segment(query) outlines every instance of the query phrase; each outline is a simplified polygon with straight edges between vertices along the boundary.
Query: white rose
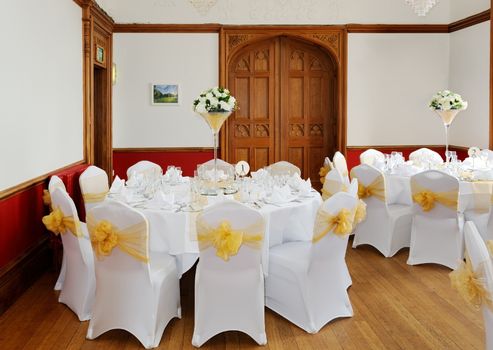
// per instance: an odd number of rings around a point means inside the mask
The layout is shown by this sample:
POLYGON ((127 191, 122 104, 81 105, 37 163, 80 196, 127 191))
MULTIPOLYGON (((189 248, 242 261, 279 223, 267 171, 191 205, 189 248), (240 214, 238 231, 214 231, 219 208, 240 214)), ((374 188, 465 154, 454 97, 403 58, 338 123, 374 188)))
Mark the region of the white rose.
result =
POLYGON ((216 97, 213 97, 209 98, 211 106, 213 107, 217 107, 219 102, 217 98, 216 97))
POLYGON ((200 103, 195 106, 195 111, 199 113, 205 113, 207 112, 205 103, 200 103))
POLYGON ((224 101, 220 101, 220 108, 226 111, 230 111, 231 109, 230 105, 226 102, 224 101))
POLYGON ((205 97, 208 99, 209 99, 213 98, 213 94, 211 92, 207 92, 205 97))

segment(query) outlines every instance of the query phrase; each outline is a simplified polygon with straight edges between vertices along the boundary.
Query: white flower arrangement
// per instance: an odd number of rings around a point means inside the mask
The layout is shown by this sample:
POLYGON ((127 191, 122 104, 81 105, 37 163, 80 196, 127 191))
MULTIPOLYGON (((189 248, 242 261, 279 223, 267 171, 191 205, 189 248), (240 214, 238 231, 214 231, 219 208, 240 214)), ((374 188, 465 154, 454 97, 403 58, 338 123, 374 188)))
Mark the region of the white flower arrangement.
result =
POLYGON ((193 102, 193 107, 194 111, 198 113, 217 112, 230 112, 234 111, 237 107, 236 99, 231 95, 229 90, 224 88, 219 87, 215 87, 202 92, 198 98, 193 102))
POLYGON ((468 103, 462 99, 461 95, 454 93, 448 90, 443 90, 445 91, 440 91, 434 95, 429 105, 430 109, 435 110, 462 110, 467 109, 468 103))

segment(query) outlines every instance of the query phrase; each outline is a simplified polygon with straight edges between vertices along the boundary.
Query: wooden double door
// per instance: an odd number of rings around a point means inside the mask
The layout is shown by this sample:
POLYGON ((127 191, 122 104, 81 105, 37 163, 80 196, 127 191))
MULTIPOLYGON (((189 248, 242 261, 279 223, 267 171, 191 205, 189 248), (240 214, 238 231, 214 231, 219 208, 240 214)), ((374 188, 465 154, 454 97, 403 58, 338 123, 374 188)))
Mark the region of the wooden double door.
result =
POLYGON ((281 160, 286 160, 301 168, 304 179, 310 177, 315 186, 320 186, 318 173, 325 156, 333 154, 337 143, 337 90, 336 67, 332 59, 324 50, 313 44, 288 37, 278 36, 243 48, 231 61, 228 68, 229 88, 237 99, 239 108, 230 118, 225 129, 227 133, 228 161, 234 163, 243 160, 250 162, 253 171, 281 160))

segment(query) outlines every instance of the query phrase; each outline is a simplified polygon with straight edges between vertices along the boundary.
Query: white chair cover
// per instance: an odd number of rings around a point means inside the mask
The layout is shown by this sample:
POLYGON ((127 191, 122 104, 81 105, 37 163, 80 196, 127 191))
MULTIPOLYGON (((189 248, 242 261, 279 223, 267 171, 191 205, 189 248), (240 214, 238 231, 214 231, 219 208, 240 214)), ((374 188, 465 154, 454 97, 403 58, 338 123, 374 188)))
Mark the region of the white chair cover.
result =
POLYGON ((261 258, 265 221, 260 213, 237 202, 227 201, 213 205, 204 210, 197 219, 197 231, 199 235, 200 257, 196 270, 195 283, 195 322, 192 343, 197 348, 215 335, 225 331, 232 330, 242 331, 250 336, 260 345, 266 344, 267 340, 265 331, 264 316, 264 277, 261 262, 261 258), (223 236, 216 236, 218 246, 214 246, 207 238, 208 226, 212 230, 218 228, 220 224, 228 221, 232 229, 243 233, 243 239, 236 255, 232 254, 227 261, 220 257, 220 246, 224 244, 223 236), (248 237, 258 236, 257 246, 251 246, 245 243, 248 237))
POLYGON ((352 178, 351 181, 350 185, 348 188, 347 193, 348 193, 354 197, 357 198, 359 198, 358 193, 358 182, 357 178, 352 178))
MULTIPOLYGON (((484 281, 484 284, 490 295, 493 295, 493 264, 487 248, 481 236, 472 222, 466 222, 464 227, 465 245, 473 270, 481 274, 480 278, 484 281)), ((493 350, 493 311, 485 305, 481 306, 483 314, 486 339, 486 350, 493 350)))
POLYGON ((346 160, 344 156, 341 152, 337 151, 334 155, 333 160, 334 167, 339 170, 346 184, 349 185, 350 181, 349 183, 348 169, 346 160))
POLYGON ((411 152, 409 156, 409 160, 413 161, 413 163, 420 164, 424 162, 428 162, 434 164, 441 164, 443 163, 443 159, 440 155, 440 154, 434 151, 427 148, 421 148, 417 150, 412 152, 411 152))
POLYGON ((173 317, 181 317, 179 282, 174 258, 164 253, 153 255, 149 253, 148 240, 148 224, 143 214, 122 203, 109 200, 92 209, 88 214, 88 225, 95 254, 95 266, 97 286, 92 318, 89 324, 87 335, 87 339, 93 339, 112 329, 124 329, 132 334, 147 348, 158 347, 165 327, 173 317), (105 256, 98 253, 100 249, 96 242, 97 233, 104 221, 111 223, 113 229, 119 230, 118 242, 130 242, 132 235, 134 246, 138 245, 142 247, 140 254, 130 255, 128 248, 118 245, 105 256))
POLYGON ((79 183, 84 203, 86 214, 93 208, 104 201, 109 190, 108 177, 105 171, 95 166, 90 166, 79 176, 79 183))
MULTIPOLYGON (((48 191, 51 197, 53 193, 56 188, 60 188, 64 191, 66 192, 66 188, 63 182, 58 176, 54 175, 53 176, 52 175, 48 184, 48 191)), ((54 288, 54 290, 60 290, 62 289, 66 271, 66 259, 65 254, 66 253, 62 252, 62 260, 60 272, 54 288)))
POLYGON ((334 168, 329 171, 325 177, 325 180, 322 189, 322 197, 324 201, 329 198, 336 193, 341 192, 346 192, 348 189, 348 185, 345 181, 341 173, 338 169, 334 168))
POLYGON ((128 168, 126 173, 127 175, 127 179, 129 179, 133 176, 137 174, 151 174, 156 176, 160 175, 164 172, 163 171, 161 166, 155 163, 145 160, 141 161, 140 161, 133 165, 128 168))
POLYGON ((481 182, 473 182, 468 186, 460 189, 459 212, 464 213, 464 220, 474 222, 476 228, 485 241, 493 239, 493 220, 491 220, 492 202, 492 190, 493 186, 489 183, 481 182))
POLYGON ((61 290, 58 301, 65 304, 76 313, 80 321, 90 320, 91 316, 91 312, 94 299, 95 288, 94 259, 86 225, 80 222, 77 214, 77 210, 73 201, 69 196, 67 192, 58 186, 51 195, 53 210, 60 209, 63 213, 63 217, 72 217, 76 232, 71 232, 67 229, 64 233, 61 233, 64 255, 65 266, 64 279, 61 285, 61 290))
POLYGON ((388 204, 387 201, 384 176, 379 170, 366 164, 362 164, 353 168, 351 172, 351 177, 357 179, 360 188, 360 192, 365 188, 371 188, 372 195, 366 196, 361 193, 358 195, 366 204, 367 215, 366 220, 358 225, 354 232, 353 248, 363 244, 367 244, 372 246, 379 250, 386 257, 390 257, 394 255, 401 249, 405 247, 409 247, 412 216, 412 207, 399 204, 388 204))
MULTIPOLYGON (((233 165, 221 159, 217 159, 217 167, 218 171, 221 171, 230 179, 234 178, 235 170, 233 165)), ((199 165, 197 169, 198 174, 201 178, 205 178, 206 176, 205 177, 206 172, 212 171, 214 168, 214 159, 212 159, 208 161, 199 165)))
POLYGON ((336 194, 323 203, 317 215, 314 232, 314 238, 319 237, 318 233, 322 230, 328 230, 316 243, 308 242, 292 242, 279 245, 270 249, 269 262, 269 272, 266 282, 266 306, 309 333, 316 333, 326 324, 337 317, 349 317, 354 315, 347 291, 347 267, 344 259, 348 240, 349 232, 343 235, 336 235, 324 216, 337 216, 344 208, 349 210, 351 224, 354 217, 354 209, 357 203, 357 199, 349 194, 340 192, 336 194))
POLYGON ((385 156, 383 152, 373 149, 367 149, 367 150, 361 153, 360 156, 360 163, 374 166, 375 164, 376 163, 385 161, 385 156))
POLYGON ((283 175, 292 175, 296 174, 301 175, 301 170, 295 165, 289 162, 285 161, 279 161, 267 167, 267 169, 270 174, 274 176, 283 175))
POLYGON ((426 263, 437 263, 455 269, 463 258, 463 236, 461 224, 463 216, 458 214, 457 207, 459 184, 457 179, 445 173, 433 169, 411 176, 411 190, 414 202, 414 213, 412 225, 411 240, 409 256, 407 263, 411 265, 426 263), (428 210, 417 202, 418 196, 431 190, 434 196, 444 197, 442 201, 435 201, 432 209, 428 210), (450 205, 443 205, 448 203, 450 200, 450 205))

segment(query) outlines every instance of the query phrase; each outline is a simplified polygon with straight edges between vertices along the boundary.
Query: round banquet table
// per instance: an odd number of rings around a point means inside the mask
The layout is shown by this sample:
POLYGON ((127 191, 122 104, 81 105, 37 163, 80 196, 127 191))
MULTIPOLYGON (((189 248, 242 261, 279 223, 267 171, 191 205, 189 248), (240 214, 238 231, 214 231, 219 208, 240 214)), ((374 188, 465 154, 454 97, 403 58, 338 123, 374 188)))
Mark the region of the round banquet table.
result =
MULTIPOLYGON (((176 257, 178 271, 180 276, 192 267, 199 256, 199 251, 195 224, 195 220, 199 212, 195 212, 175 210, 151 209, 139 205, 134 208, 143 213, 149 222, 149 248, 152 253, 167 253, 176 257)), ((291 202, 280 204, 268 204, 262 203, 251 207, 263 214, 266 224, 262 249, 262 262, 264 274, 268 274, 268 264, 269 248, 285 242, 298 241, 311 241, 314 223, 317 211, 322 202, 320 194, 313 190, 308 197, 298 198, 291 202)), ((224 196, 224 200, 234 200, 232 196, 224 196)))

